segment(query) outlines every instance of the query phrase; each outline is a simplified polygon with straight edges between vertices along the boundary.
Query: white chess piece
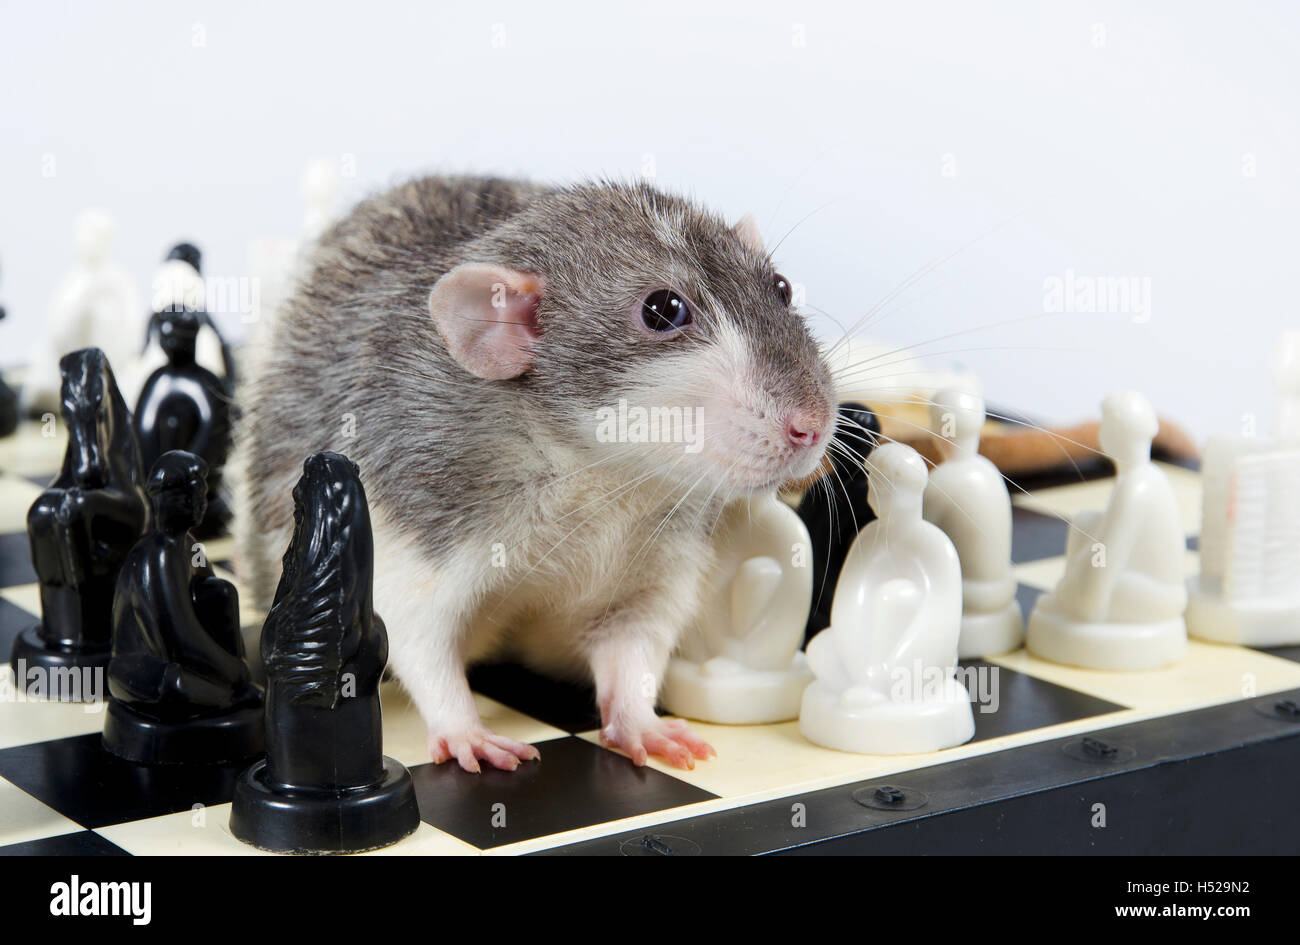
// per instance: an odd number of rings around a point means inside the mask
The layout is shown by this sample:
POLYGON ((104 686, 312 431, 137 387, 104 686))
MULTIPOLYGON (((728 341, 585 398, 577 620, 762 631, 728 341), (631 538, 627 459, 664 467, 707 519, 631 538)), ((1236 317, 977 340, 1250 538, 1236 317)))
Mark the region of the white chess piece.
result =
POLYGON ((27 413, 58 410, 61 384, 59 361, 67 352, 93 346, 101 348, 115 367, 122 366, 133 356, 140 306, 138 293, 129 274, 110 260, 114 236, 114 223, 102 210, 88 209, 77 216, 74 225, 78 264, 58 285, 51 302, 45 331, 31 351, 22 389, 23 408, 27 413))
POLYGON ((1186 617, 1189 633, 1202 639, 1258 647, 1300 644, 1300 331, 1284 335, 1274 367, 1279 401, 1271 437, 1211 437, 1203 454, 1203 521, 1199 547, 1200 573, 1188 581, 1189 601, 1186 617))
POLYGON ((332 221, 341 183, 336 163, 331 160, 318 158, 310 161, 304 170, 300 186, 300 192, 304 205, 304 215, 299 242, 300 255, 311 247, 332 221))
POLYGON ((979 395, 959 388, 949 388, 935 394, 931 409, 934 432, 948 442, 946 459, 931 472, 924 500, 924 518, 944 530, 956 548, 961 563, 963 598, 962 630, 958 648, 958 657, 967 660, 1019 649, 1024 637, 1024 618, 1015 596, 1017 583, 1010 566, 1012 522, 1010 497, 1003 477, 994 464, 978 453, 979 439, 986 415, 984 401, 979 395))
POLYGON ((964 743, 974 735, 974 721, 967 689, 955 678, 962 598, 960 563, 949 537, 922 518, 923 495, 928 479, 923 459, 906 445, 888 444, 873 451, 868 501, 879 518, 862 529, 847 555, 835 592, 829 626, 809 642, 806 658, 817 679, 804 691, 800 716, 800 731, 812 742, 839 750, 876 754, 899 754, 932 751, 964 743))
POLYGON ((811 544, 806 527, 796 513, 773 495, 738 500, 728 505, 715 532, 716 564, 711 587, 696 625, 684 638, 667 671, 660 698, 663 706, 676 715, 720 724, 758 724, 793 720, 798 714, 802 692, 812 678, 801 649, 812 596, 811 544))
POLYGON ((261 358, 268 349, 277 312, 294 289, 296 281, 305 270, 320 237, 334 220, 341 180, 336 161, 316 157, 306 164, 300 180, 299 192, 303 203, 303 216, 298 237, 273 237, 257 239, 249 246, 249 268, 259 289, 255 309, 245 318, 250 324, 246 348, 251 373, 256 373, 261 358))
POLYGON ((1054 590, 1039 599, 1029 620, 1027 648, 1036 655, 1060 663, 1106 670, 1139 670, 1159 668, 1180 661, 1186 653, 1184 565, 1185 542, 1178 505, 1166 475, 1150 460, 1150 446, 1159 424, 1147 399, 1136 392, 1121 392, 1104 400, 1099 437, 1102 450, 1116 465, 1116 477, 1105 512, 1089 511, 1076 516, 1067 542, 1065 574, 1054 590))
POLYGON ((1300 331, 1291 331, 1284 334, 1279 344, 1274 363, 1274 375, 1278 398, 1278 404, 1272 433, 1279 444, 1289 447, 1300 447, 1300 331))

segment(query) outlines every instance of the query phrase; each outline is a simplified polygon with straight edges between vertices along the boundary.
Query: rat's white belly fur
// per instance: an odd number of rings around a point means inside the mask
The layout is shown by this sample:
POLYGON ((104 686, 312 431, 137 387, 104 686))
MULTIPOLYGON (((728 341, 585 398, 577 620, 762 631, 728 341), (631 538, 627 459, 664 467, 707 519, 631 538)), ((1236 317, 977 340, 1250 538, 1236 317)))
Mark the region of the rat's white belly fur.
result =
MULTIPOLYGON (((646 635, 648 648, 666 657, 698 609, 700 589, 713 556, 702 508, 678 511, 702 522, 687 535, 653 536, 659 519, 649 516, 653 498, 619 500, 617 513, 601 515, 582 508, 589 487, 529 516, 505 514, 436 560, 390 523, 395 518, 376 497, 370 501, 375 548, 374 607, 388 628, 391 668, 428 721, 455 710, 443 698, 466 664, 507 653, 550 675, 589 679, 592 643, 606 632, 646 635)), ((657 666, 656 685, 664 667, 657 666)))

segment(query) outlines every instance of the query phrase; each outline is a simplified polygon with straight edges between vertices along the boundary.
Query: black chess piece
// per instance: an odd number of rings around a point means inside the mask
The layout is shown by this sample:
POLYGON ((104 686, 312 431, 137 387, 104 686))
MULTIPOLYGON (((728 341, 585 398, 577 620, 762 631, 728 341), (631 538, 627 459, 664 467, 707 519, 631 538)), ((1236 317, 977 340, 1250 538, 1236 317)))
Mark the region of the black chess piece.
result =
POLYGON ((64 690, 56 698, 82 701, 97 697, 100 685, 78 686, 80 694, 66 688, 83 677, 72 669, 102 674, 110 659, 112 603, 118 572, 127 553, 149 524, 149 508, 141 482, 141 461, 128 410, 103 352, 95 347, 69 353, 61 359, 61 411, 69 436, 61 472, 29 509, 27 523, 33 565, 39 581, 42 621, 21 633, 15 641, 11 658, 17 685, 35 695, 38 682, 55 698, 53 682, 60 681, 64 690))
POLYGON ((193 533, 201 539, 221 534, 230 521, 230 512, 220 494, 222 468, 228 458, 231 442, 231 386, 195 361, 197 336, 207 316, 194 310, 170 308, 153 314, 150 323, 150 338, 156 336, 170 363, 152 372, 142 389, 134 417, 135 427, 143 459, 148 469, 163 454, 172 450, 183 450, 202 457, 208 465, 207 513, 193 533))
MULTIPOLYGON (((19 402, 17 392, 7 385, 4 379, 0 376, 0 437, 10 436, 17 428, 20 419, 19 408, 19 402)), ((0 306, 0 321, 6 317, 6 312, 3 306, 0 306)))
MULTIPOLYGON (((227 388, 233 390, 236 378, 235 371, 235 363, 231 348, 221 332, 206 310, 195 309, 196 315, 215 335, 221 347, 224 374, 227 388)), ((178 260, 187 264, 195 271, 196 275, 201 275, 202 253, 193 243, 181 242, 173 246, 163 261, 178 260)), ((151 337, 155 326, 151 319, 149 331, 151 337)), ((146 338, 146 348, 150 339, 146 338)), ((154 312, 156 317, 161 312, 154 312)))
POLYGON ((811 541, 813 569, 813 599, 805 635, 805 642, 829 625, 835 587, 846 556, 859 531, 876 517, 867 502, 868 474, 865 461, 877 443, 880 430, 878 418, 868 407, 858 403, 840 404, 834 440, 827 454, 831 470, 806 492, 796 510, 808 529, 811 541))
POLYGON ((154 526, 132 547, 120 569, 113 606, 112 659, 108 668, 109 703, 103 735, 104 748, 121 757, 144 764, 216 763, 245 760, 263 751, 261 692, 251 681, 240 630, 238 595, 232 583, 217 577, 188 529, 202 519, 206 498, 206 465, 200 456, 173 450, 159 458, 148 477, 147 490, 153 502, 154 526))
POLYGON ((367 503, 356 465, 342 455, 323 451, 308 458, 294 493, 295 525, 273 606, 262 630, 261 651, 267 679, 266 704, 267 757, 243 773, 236 786, 230 824, 233 835, 257 847, 280 852, 313 853, 355 852, 387 846, 415 830, 420 819, 410 774, 400 763, 383 755, 379 686, 388 651, 385 627, 372 608, 373 544, 367 503))

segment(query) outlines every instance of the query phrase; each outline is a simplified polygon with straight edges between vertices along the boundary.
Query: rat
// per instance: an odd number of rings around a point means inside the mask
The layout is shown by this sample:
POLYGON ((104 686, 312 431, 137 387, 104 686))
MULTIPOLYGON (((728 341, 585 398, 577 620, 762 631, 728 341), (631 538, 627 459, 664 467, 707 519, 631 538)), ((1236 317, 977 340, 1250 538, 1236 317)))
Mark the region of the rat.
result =
POLYGON ((595 181, 562 187, 495 178, 433 176, 410 181, 364 200, 323 234, 289 298, 276 313, 262 365, 239 393, 244 412, 237 437, 236 568, 259 608, 269 608, 294 522, 289 496, 306 456, 323 449, 343 453, 359 465, 370 503, 375 549, 374 605, 388 626, 391 669, 425 720, 431 759, 479 772, 481 762, 509 771, 539 755, 537 749, 484 726, 466 678, 467 664, 507 654, 545 675, 594 683, 603 743, 643 766, 650 755, 687 769, 716 753, 683 722, 655 714, 656 695, 671 653, 699 607, 712 559, 711 531, 727 502, 811 477, 820 467, 836 421, 831 371, 750 216, 733 225, 694 202, 642 182, 595 181))

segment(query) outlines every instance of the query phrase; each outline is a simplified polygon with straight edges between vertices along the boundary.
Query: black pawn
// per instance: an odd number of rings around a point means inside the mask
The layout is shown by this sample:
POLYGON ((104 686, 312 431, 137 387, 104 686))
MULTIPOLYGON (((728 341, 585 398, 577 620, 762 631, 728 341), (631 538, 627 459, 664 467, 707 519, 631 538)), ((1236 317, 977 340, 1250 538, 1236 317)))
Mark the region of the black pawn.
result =
POLYGON ((261 691, 252 684, 240 632, 238 594, 233 585, 217 577, 188 530, 203 517, 206 491, 204 460, 192 454, 174 450, 157 459, 146 486, 153 502, 154 527, 134 545, 121 567, 113 607, 112 660, 108 667, 110 699, 103 736, 104 748, 119 756, 143 764, 212 763, 239 761, 258 755, 263 748, 261 691))
POLYGON ((231 392, 229 384, 195 361, 197 337, 201 327, 208 322, 204 313, 183 309, 168 309, 152 315, 149 335, 156 335, 169 363, 154 371, 146 381, 136 407, 134 423, 145 467, 149 468, 163 454, 172 450, 182 450, 201 456, 208 465, 208 512, 193 532, 201 538, 222 534, 230 519, 230 513, 220 494, 222 472, 231 448, 231 392))
POLYGON ((11 658, 17 686, 31 694, 77 702, 102 697, 102 673, 110 658, 113 595, 122 561, 150 522, 148 504, 141 482, 141 461, 129 414, 104 353, 95 347, 66 354, 61 360, 61 412, 69 437, 61 472, 28 510, 27 525, 33 564, 39 583, 42 618, 38 625, 24 630, 15 641, 11 658))
POLYGON ((400 763, 383 755, 379 683, 388 657, 385 626, 372 607, 373 547, 367 502, 356 465, 340 454, 323 452, 309 456, 294 492, 295 528, 273 606, 262 630, 261 651, 267 679, 266 704, 267 757, 243 773, 236 786, 230 824, 233 835, 259 848, 286 853, 346 853, 381 848, 415 831, 420 819, 410 774, 400 763))
POLYGON ((796 510, 809 531, 813 566, 813 599, 805 635, 805 642, 829 625, 834 592, 845 558, 859 530, 876 518, 867 501, 868 475, 864 462, 876 444, 880 429, 878 418, 868 407, 857 403, 846 403, 839 406, 839 416, 833 441, 827 454, 831 469, 823 478, 806 492, 796 510))

